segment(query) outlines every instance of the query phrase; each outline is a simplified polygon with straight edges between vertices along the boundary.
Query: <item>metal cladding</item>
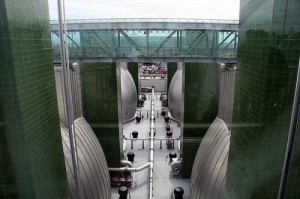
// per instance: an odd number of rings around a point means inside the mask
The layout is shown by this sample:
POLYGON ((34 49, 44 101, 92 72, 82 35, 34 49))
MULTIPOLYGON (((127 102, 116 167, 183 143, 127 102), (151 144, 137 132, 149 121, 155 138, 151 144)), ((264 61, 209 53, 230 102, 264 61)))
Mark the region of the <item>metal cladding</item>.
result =
POLYGON ((124 67, 120 67, 121 73, 121 88, 122 108, 122 122, 124 123, 134 118, 137 106, 137 92, 135 84, 133 79, 131 75, 128 70, 124 67))
POLYGON ((168 95, 168 104, 170 112, 172 118, 177 121, 181 121, 181 117, 182 113, 181 109, 182 95, 182 70, 180 69, 181 70, 177 70, 173 77, 171 82, 170 85, 168 95))
POLYGON ((198 151, 194 161, 191 178, 191 199, 222 198, 225 187, 225 178, 227 170, 228 157, 230 141, 230 132, 227 127, 224 121, 218 118, 216 118, 209 128, 202 141, 198 149, 198 151))
POLYGON ((235 80, 236 78, 236 69, 235 64, 221 64, 220 71, 220 84, 219 89, 220 87, 219 94, 219 95, 218 117, 222 119, 227 125, 230 128, 232 121, 233 108, 234 100, 235 80))
MULTIPOLYGON (((96 136, 90 126, 84 118, 79 118, 75 120, 75 127, 77 148, 80 176, 84 198, 93 199, 91 198, 111 199, 111 193, 110 180, 107 163, 102 149, 100 144, 96 136)), ((63 146, 68 183, 70 191, 72 197, 77 199, 76 190, 76 186, 73 171, 72 156, 71 158, 70 144, 68 130, 62 123, 61 126, 61 130, 63 146)))
MULTIPOLYGON (((80 69, 77 63, 72 63, 70 67, 71 68, 70 72, 71 84, 72 93, 73 97, 74 117, 78 118, 83 115, 82 107, 81 92, 80 69)), ((66 109, 67 105, 66 104, 66 100, 64 95, 63 76, 62 66, 60 65, 55 65, 54 69, 55 75, 55 79, 57 98, 58 103, 59 117, 60 121, 64 123, 66 126, 67 122, 66 109)))

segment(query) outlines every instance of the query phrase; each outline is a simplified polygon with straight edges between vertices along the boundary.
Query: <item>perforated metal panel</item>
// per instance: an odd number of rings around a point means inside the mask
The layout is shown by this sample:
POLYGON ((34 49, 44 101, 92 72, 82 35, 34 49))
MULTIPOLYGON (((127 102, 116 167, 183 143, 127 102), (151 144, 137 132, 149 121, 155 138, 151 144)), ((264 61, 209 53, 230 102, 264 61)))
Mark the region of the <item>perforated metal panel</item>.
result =
POLYGON ((171 82, 170 85, 168 95, 168 104, 170 112, 172 118, 178 121, 181 121, 181 117, 182 113, 181 109, 182 91, 182 70, 180 69, 181 70, 177 70, 173 77, 171 82))
MULTIPOLYGON (((110 179, 108 169, 107 163, 102 149, 100 144, 98 140, 90 126, 84 118, 79 118, 75 120, 75 131, 76 135, 77 149, 79 160, 80 177, 82 184, 83 193, 85 198, 91 199, 96 198, 106 199, 110 199, 111 197, 110 179)), ((76 193, 76 189, 75 180, 73 172, 73 167, 70 146, 68 130, 62 123, 61 125, 61 131, 62 137, 66 168, 68 180, 69 187, 72 198, 77 198, 76 193)))
POLYGON ((227 169, 228 155, 230 140, 230 132, 227 127, 224 121, 218 118, 216 118, 209 128, 200 145, 194 162, 191 178, 191 199, 204 199, 211 198, 213 199, 218 198, 222 198, 222 195, 225 184, 225 177, 227 169))

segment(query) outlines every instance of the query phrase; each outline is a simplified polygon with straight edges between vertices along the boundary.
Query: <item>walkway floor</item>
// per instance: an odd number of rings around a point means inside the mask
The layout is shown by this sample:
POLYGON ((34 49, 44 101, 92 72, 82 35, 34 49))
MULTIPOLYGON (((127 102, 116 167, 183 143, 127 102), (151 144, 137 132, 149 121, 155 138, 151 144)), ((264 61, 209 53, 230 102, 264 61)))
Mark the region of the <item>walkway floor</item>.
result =
MULTIPOLYGON (((166 141, 162 141, 162 149, 160 149, 160 141, 156 140, 154 143, 154 167, 153 172, 154 176, 153 181, 153 199, 165 199, 172 198, 174 187, 182 187, 184 190, 184 198, 190 198, 190 179, 183 179, 179 177, 170 177, 170 173, 171 169, 168 156, 170 152, 175 152, 179 156, 178 141, 176 140, 174 145, 174 149, 167 149, 166 141)), ((149 94, 142 109, 143 121, 138 123, 134 120, 123 125, 123 135, 128 139, 133 131, 138 131, 138 138, 144 138, 148 136, 150 131, 150 112, 148 119, 146 111, 151 109, 150 98, 150 94, 149 94)), ((129 199, 149 199, 149 167, 139 172, 133 172, 133 184, 129 191, 130 195, 129 199)), ((137 140, 133 141, 133 149, 131 149, 131 141, 127 139, 124 157, 130 151, 135 153, 135 158, 133 163, 133 167, 138 167, 143 165, 149 161, 149 142, 147 139, 144 144, 145 149, 142 149, 142 140, 137 140)), ((159 115, 155 114, 156 120, 155 124, 156 132, 156 137, 166 137, 166 131, 164 118, 160 115, 161 111, 159 111, 159 115)), ((176 122, 171 121, 170 125, 173 130, 173 138, 179 137, 180 133, 180 127, 178 127, 176 122)), ((112 199, 119 199, 118 188, 112 188, 112 199)), ((155 110, 161 110, 161 102, 158 94, 155 103, 155 110)))

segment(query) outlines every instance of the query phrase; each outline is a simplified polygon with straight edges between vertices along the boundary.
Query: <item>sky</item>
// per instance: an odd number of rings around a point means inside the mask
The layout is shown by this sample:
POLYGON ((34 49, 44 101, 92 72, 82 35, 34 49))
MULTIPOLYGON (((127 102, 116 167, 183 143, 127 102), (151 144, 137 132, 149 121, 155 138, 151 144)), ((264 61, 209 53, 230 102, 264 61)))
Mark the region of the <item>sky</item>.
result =
MULTIPOLYGON (((213 19, 218 19, 239 20, 239 0, 65 0, 66 8, 66 19, 88 19, 111 18, 180 18, 213 19)), ((50 18, 52 20, 58 19, 57 6, 57 0, 48 0, 49 4, 50 18)))

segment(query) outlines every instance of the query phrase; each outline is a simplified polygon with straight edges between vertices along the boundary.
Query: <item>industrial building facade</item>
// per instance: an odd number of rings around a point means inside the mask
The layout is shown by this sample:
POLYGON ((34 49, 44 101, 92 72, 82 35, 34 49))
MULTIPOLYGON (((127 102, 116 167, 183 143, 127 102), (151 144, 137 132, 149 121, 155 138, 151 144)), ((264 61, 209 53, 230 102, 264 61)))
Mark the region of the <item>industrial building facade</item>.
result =
MULTIPOLYGON (((300 16, 297 10, 300 6, 300 2, 296 0, 277 0, 257 1, 241 0, 238 57, 238 72, 235 93, 235 98, 233 114, 233 122, 226 180, 226 198, 277 198, 285 154, 291 117, 297 71, 299 66, 300 16)), ((300 169, 299 160, 300 155, 299 138, 300 129, 298 120, 298 126, 289 174, 286 192, 286 198, 299 198, 300 183, 298 174, 300 169)))
POLYGON ((0 116, 0 160, 1 179, 0 192, 0 198, 68 198, 68 190, 60 131, 52 60, 50 31, 49 27, 48 4, 47 0, 33 1, 5 1, 0 2, 0 42, 0 91, 1 95, 0 116))
MULTIPOLYGON (((223 194, 217 197, 234 199, 255 198, 276 198, 279 193, 291 118, 300 53, 300 2, 296 0, 241 0, 240 7, 239 40, 232 124, 229 125, 231 132, 226 179, 223 194)), ((52 50, 47 0, 31 1, 15 1, 5 0, 0 2, 0 144, 0 198, 69 198, 68 182, 65 165, 54 79, 52 50)), ((91 126, 103 148, 109 166, 119 166, 121 157, 118 94, 118 83, 116 75, 116 62, 82 63, 81 71, 82 77, 82 99, 84 116, 91 126)), ((218 65, 214 63, 191 63, 184 63, 183 85, 184 112, 182 117, 183 153, 182 176, 190 179, 193 163, 198 161, 195 157, 200 143, 210 125, 214 120, 218 111, 218 87, 217 83, 218 65)), ((300 198, 300 145, 299 141, 300 123, 298 119, 294 146, 284 198, 300 198)), ((127 69, 133 74, 133 79, 137 85, 137 62, 130 62, 127 69)), ((169 62, 170 70, 174 75, 178 64, 169 62)), ((202 189, 195 184, 194 189, 202 189)))

